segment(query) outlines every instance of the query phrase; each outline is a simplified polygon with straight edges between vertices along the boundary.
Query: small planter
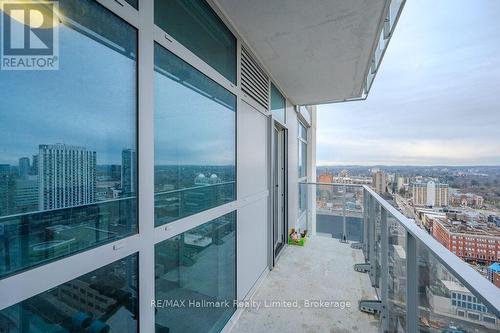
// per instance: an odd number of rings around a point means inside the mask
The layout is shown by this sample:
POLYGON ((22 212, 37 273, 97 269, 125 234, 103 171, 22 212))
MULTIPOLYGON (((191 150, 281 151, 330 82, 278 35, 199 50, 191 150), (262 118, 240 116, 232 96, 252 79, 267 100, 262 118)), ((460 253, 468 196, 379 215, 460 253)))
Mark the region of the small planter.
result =
POLYGON ((304 237, 299 240, 293 240, 289 235, 288 239, 288 243, 289 245, 304 246, 306 242, 307 237, 304 237))

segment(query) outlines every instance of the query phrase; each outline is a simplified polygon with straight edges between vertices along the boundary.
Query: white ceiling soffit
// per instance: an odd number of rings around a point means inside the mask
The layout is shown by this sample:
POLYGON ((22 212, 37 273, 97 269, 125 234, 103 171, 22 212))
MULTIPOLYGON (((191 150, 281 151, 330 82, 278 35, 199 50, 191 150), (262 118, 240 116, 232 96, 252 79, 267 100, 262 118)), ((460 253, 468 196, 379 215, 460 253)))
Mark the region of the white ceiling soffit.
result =
POLYGON ((294 103, 302 105, 327 103, 333 101, 362 97, 372 50, 378 39, 387 0, 213 0, 221 10, 270 73, 279 86, 294 103))

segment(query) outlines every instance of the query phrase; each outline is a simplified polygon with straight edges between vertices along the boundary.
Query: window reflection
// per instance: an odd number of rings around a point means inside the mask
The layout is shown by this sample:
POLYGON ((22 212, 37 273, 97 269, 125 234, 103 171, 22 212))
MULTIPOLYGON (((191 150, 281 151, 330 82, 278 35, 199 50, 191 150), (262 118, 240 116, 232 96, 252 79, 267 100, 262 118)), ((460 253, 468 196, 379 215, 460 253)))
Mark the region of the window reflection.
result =
POLYGON ((156 43, 155 48, 155 225, 161 225, 186 216, 235 200, 235 120, 236 100, 235 96, 156 43))
POLYGON ((138 332, 138 256, 135 254, 94 271, 0 311, 0 332, 17 332, 21 333, 42 332, 54 332, 63 333, 67 332, 126 333, 138 332))
POLYGON ((298 147, 298 170, 299 178, 302 178, 307 176, 307 130, 305 126, 301 123, 299 122, 298 128, 299 132, 298 147))
POLYGON ((284 97, 283 96, 274 84, 271 84, 271 110, 275 118, 282 122, 283 123, 285 123, 285 114, 286 102, 284 97))
POLYGON ((216 332, 220 331, 234 312, 233 302, 236 296, 236 282, 235 213, 234 212, 211 221, 189 231, 160 243, 155 246, 155 296, 156 300, 171 301, 172 306, 156 307, 156 333, 168 332, 173 333, 216 332), (186 307, 175 307, 176 302, 185 301, 186 307), (193 304, 200 304, 199 308, 193 304))
POLYGON ((236 84, 236 38, 220 19, 205 0, 190 1, 180 0, 157 0, 154 2, 155 14, 155 24, 164 30, 179 42, 232 82, 236 84))
POLYGON ((136 75, 137 31, 93 0, 64 0, 59 2, 59 69, 47 71, 2 71, 0 78, 0 122, 0 152, 0 277, 63 256, 136 232, 136 101, 136 75))

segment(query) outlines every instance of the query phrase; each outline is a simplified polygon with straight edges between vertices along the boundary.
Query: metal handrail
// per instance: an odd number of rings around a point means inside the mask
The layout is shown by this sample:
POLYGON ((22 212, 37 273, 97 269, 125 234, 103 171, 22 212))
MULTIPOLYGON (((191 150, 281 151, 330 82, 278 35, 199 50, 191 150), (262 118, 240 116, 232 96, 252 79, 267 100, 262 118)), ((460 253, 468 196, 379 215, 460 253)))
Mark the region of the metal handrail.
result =
POLYGON ((408 218, 404 215, 367 185, 353 184, 323 183, 304 182, 299 184, 313 185, 334 186, 361 187, 370 195, 390 214, 404 227, 407 232, 428 249, 430 253, 470 291, 495 315, 500 319, 500 289, 483 277, 471 267, 450 251, 429 234, 415 224, 413 220, 408 218))

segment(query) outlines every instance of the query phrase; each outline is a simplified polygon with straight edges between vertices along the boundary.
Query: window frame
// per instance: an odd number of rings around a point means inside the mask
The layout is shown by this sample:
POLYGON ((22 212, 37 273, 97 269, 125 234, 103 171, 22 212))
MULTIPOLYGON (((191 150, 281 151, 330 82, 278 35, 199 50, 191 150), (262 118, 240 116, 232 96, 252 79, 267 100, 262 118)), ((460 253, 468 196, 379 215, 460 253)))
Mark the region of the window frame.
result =
MULTIPOLYGON (((236 169, 235 173, 236 185, 236 200, 158 227, 154 226, 154 62, 154 42, 159 44, 236 96, 236 113, 235 122, 238 123, 238 112, 241 104, 247 99, 241 89, 240 79, 242 38, 211 1, 207 1, 217 15, 236 38, 236 83, 231 82, 167 33, 154 24, 154 0, 139 0, 139 8, 135 9, 127 1, 107 0, 94 0, 136 29, 138 34, 137 59, 137 93, 136 97, 137 107, 136 156, 138 185, 137 194, 138 233, 35 267, 0 280, 0 290, 11 290, 0 297, 0 309, 8 307, 61 284, 135 253, 139 252, 139 330, 143 332, 153 332, 155 323, 154 310, 150 301, 154 298, 154 245, 222 216, 248 205, 248 201, 243 201, 237 196, 238 190, 238 163, 237 126, 235 140, 236 169)), ((285 99, 285 118, 288 102, 286 97, 282 94, 285 99)), ((238 229, 237 212, 236 214, 236 233, 238 229)))
POLYGON ((301 187, 300 183, 305 183, 308 179, 308 169, 309 169, 307 165, 308 161, 308 157, 309 143, 308 145, 309 133, 310 131, 308 126, 307 126, 298 118, 297 131, 297 143, 298 141, 297 150, 298 157, 297 160, 297 168, 299 188, 299 195, 298 210, 299 220, 303 219, 303 215, 307 213, 307 202, 304 203, 305 207, 301 207, 301 190, 300 192, 301 187), (305 172, 304 176, 300 174, 300 162, 301 164, 300 158, 302 157, 300 153, 302 144, 305 144, 305 151, 302 151, 302 154, 305 154, 305 165, 303 167, 305 172), (306 137, 307 138, 303 138, 301 134, 301 127, 305 129, 306 137))
MULTIPOLYGON (((234 124, 234 175, 234 186, 233 184, 234 197, 232 201, 191 214, 183 216, 167 223, 156 225, 156 221, 154 222, 155 230, 160 230, 160 228, 167 230, 167 225, 184 221, 194 215, 202 214, 205 212, 215 208, 236 202, 238 198, 237 184, 238 186, 237 178, 238 174, 237 171, 238 167, 237 154, 237 129, 238 123, 239 93, 236 94, 226 88, 213 78, 204 73, 194 65, 188 62, 180 56, 175 53, 164 45, 155 40, 153 44, 158 46, 169 52, 194 70, 198 71, 198 74, 203 75, 213 83, 224 89, 235 97, 234 124)), ((156 117, 156 111, 153 104, 153 129, 154 127, 154 117, 156 117)), ((154 154, 156 135, 153 139, 152 149, 154 154)), ((152 89, 156 89, 154 79, 154 72, 153 74, 153 85, 152 89)), ((155 175, 153 170, 153 192, 155 192, 154 187, 154 179, 155 175)), ((154 169, 156 165, 153 157, 153 169, 154 169)), ((153 209, 153 216, 155 213, 155 209, 153 209)), ((153 59, 153 66, 155 62, 155 59, 153 59)), ((189 189, 179 189, 180 191, 189 189)), ((198 87, 195 91, 200 90, 198 87)), ((154 71, 154 65, 153 67, 153 73, 154 71)), ((154 50, 153 55, 154 57, 154 50)))

